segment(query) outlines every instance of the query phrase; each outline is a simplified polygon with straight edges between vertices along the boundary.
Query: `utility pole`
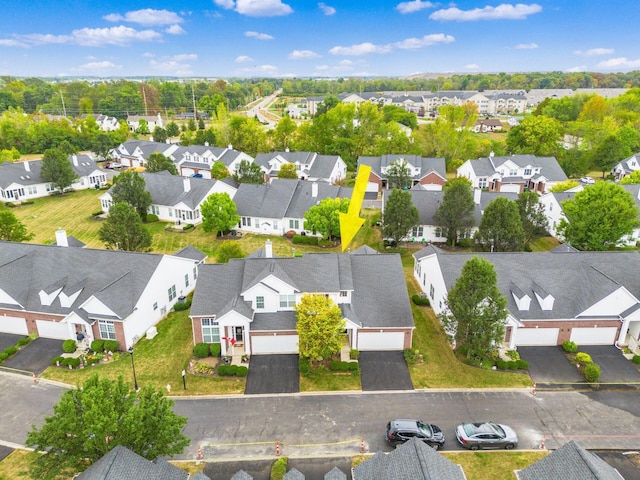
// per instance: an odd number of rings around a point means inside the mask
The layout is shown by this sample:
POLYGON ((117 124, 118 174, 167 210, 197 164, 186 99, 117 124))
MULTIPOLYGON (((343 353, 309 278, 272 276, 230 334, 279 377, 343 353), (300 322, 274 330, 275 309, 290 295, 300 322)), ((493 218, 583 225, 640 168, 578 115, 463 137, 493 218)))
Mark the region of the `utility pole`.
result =
POLYGON ((193 108, 194 116, 194 120, 198 121, 197 120, 197 114, 195 98, 193 83, 191 84, 192 94, 193 108))
POLYGON ((67 117, 65 104, 64 101, 62 90, 60 90, 60 93, 62 102, 63 114, 65 118, 67 117))
POLYGON ((144 87, 144 85, 142 85, 142 89, 144 105, 145 107, 145 116, 149 115, 148 114, 147 106, 146 95, 144 87))

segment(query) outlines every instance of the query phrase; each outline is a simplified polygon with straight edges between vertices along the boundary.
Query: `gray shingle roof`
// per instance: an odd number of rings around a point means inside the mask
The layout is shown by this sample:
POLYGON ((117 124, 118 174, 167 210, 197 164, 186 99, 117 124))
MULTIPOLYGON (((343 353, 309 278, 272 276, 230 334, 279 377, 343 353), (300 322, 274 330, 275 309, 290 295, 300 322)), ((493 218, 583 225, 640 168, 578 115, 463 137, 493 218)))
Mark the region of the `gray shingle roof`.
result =
POLYGON ((589 452, 572 440, 558 449, 524 469, 516 473, 519 480, 546 480, 551 479, 574 480, 622 480, 623 478, 615 469, 595 454, 589 452))
POLYGON ((393 451, 388 454, 380 452, 353 468, 353 480, 386 480, 390 479, 399 480, 467 480, 460 465, 455 464, 418 439, 414 438, 404 444, 400 445, 393 451))
POLYGON ((415 180, 419 180, 430 173, 434 172, 444 179, 446 179, 446 173, 445 158, 440 158, 422 157, 418 155, 408 154, 388 154, 380 156, 362 156, 358 158, 358 165, 362 164, 371 166, 372 172, 381 178, 385 178, 381 170, 400 159, 404 159, 407 163, 420 168, 420 173, 411 177, 415 180))
POLYGON ((528 164, 535 168, 540 168, 540 174, 552 182, 561 182, 568 179, 555 157, 539 157, 534 155, 522 154, 509 156, 495 156, 487 158, 480 158, 476 160, 471 160, 470 162, 477 176, 490 176, 497 172, 504 163, 508 161, 512 162, 520 167, 526 167, 528 164))
POLYGON ((331 470, 324 475, 324 480, 347 480, 347 475, 343 472, 337 467, 334 466, 331 470))
POLYGON ((283 480, 305 480, 305 476, 301 472, 294 468, 290 470, 284 475, 283 480))
MULTIPOLYGON (((42 166, 42 160, 31 160, 27 162, 5 162, 0 164, 0 188, 5 188, 14 183, 27 186, 45 183, 41 176, 42 166)), ((75 161, 72 155, 68 159, 71 164, 76 174, 80 177, 85 177, 99 169, 97 165, 93 159, 87 155, 75 155, 75 161)))
POLYGON ((207 254, 204 253, 192 246, 189 245, 184 247, 172 255, 177 257, 190 259, 199 262, 203 262, 207 258, 207 254))
POLYGON ((231 477, 231 480, 253 480, 253 477, 247 473, 243 470, 241 470, 237 472, 231 477))

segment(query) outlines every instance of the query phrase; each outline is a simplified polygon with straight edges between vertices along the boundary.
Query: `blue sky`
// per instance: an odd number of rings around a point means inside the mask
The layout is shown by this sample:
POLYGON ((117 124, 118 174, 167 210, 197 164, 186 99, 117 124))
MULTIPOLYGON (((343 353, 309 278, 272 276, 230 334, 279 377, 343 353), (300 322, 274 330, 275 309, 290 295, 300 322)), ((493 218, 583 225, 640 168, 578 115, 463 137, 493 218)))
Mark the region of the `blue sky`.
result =
POLYGON ((18 76, 94 76, 277 77, 404 76, 417 73, 567 71, 621 72, 640 69, 640 3, 636 0, 567 0, 512 3, 489 1, 434 2, 423 0, 395 1, 371 0, 221 0, 157 1, 1 0, 0 21, 0 74, 18 76))

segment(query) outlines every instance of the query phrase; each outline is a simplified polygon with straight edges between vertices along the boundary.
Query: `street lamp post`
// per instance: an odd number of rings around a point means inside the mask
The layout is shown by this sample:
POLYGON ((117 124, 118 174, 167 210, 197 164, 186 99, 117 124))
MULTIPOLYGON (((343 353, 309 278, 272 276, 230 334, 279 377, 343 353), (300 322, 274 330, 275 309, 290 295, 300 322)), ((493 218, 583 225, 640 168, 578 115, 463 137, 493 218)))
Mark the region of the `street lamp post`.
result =
POLYGON ((186 389, 186 372, 183 368, 182 372, 183 388, 185 391, 186 389))
POLYGON ((134 380, 134 385, 135 391, 138 391, 139 387, 138 386, 136 374, 135 369, 134 358, 133 354, 134 352, 133 346, 129 347, 128 351, 130 354, 131 358, 132 368, 134 380))

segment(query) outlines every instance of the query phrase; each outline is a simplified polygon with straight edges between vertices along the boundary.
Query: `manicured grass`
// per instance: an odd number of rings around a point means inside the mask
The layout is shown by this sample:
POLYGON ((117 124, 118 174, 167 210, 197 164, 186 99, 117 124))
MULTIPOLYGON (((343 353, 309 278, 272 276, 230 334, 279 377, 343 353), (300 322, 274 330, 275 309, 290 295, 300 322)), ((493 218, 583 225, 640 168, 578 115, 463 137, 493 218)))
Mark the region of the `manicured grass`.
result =
POLYGON ((548 251, 560 245, 560 242, 554 237, 539 237, 534 240, 530 245, 532 251, 537 252, 548 251))
POLYGON ((453 462, 462 466, 467 480, 481 480, 490 479, 515 480, 516 476, 513 470, 520 470, 527 467, 536 461, 548 455, 548 451, 494 451, 490 452, 442 452, 443 455, 453 462))
POLYGON ((26 450, 15 450, 0 462, 0 480, 29 480, 32 478, 28 473, 29 466, 33 460, 33 452, 26 450))
POLYGON ((335 373, 323 368, 319 368, 309 374, 300 376, 300 392, 319 391, 361 390, 360 376, 357 374, 353 375, 349 373, 335 373))

